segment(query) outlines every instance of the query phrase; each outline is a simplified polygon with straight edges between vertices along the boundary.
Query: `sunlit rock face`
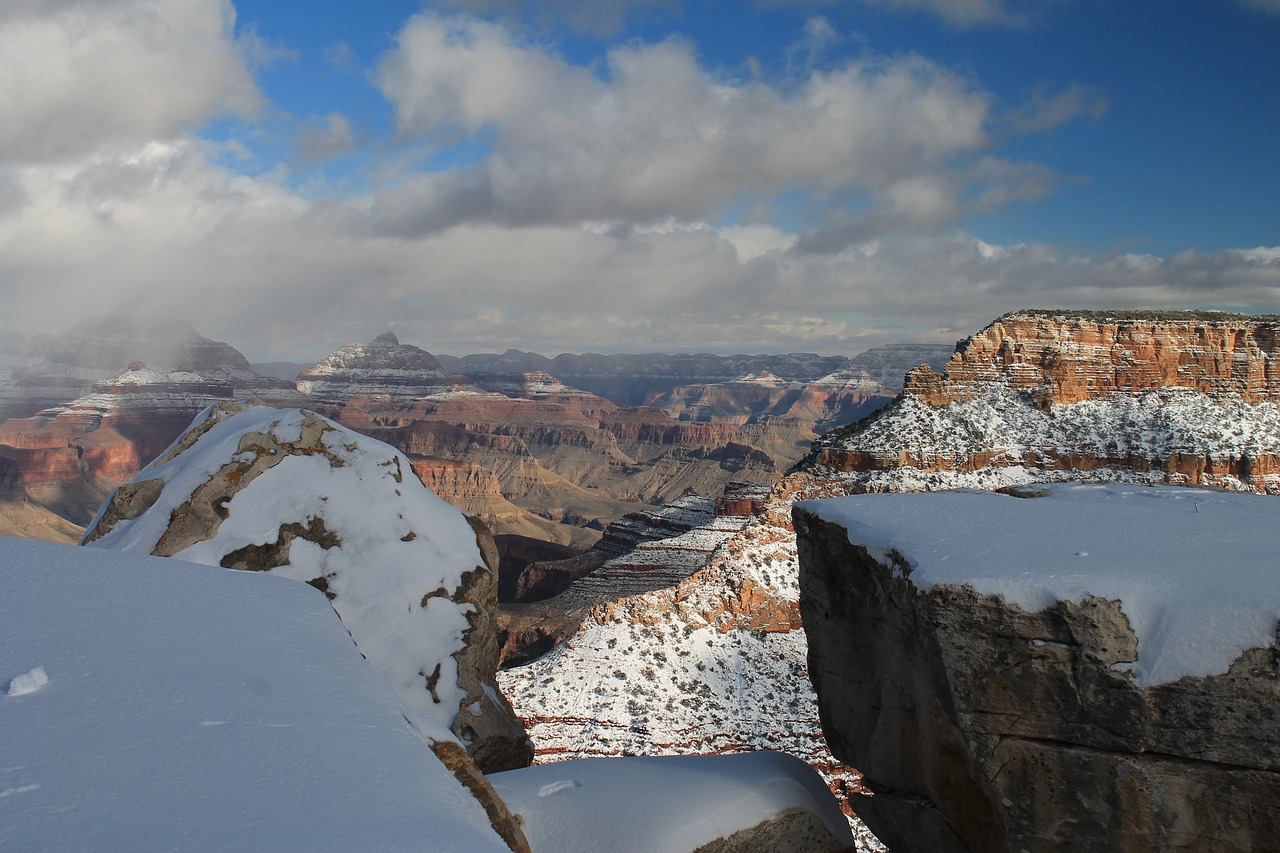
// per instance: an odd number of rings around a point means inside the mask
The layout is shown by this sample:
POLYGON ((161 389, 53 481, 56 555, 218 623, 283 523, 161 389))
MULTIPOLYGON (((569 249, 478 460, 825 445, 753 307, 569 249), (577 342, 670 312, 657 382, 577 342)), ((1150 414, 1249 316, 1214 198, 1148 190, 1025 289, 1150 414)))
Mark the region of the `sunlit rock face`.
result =
POLYGON ((524 730, 493 682, 498 657, 495 632, 497 555, 489 532, 431 493, 416 478, 408 460, 392 448, 304 411, 225 403, 211 408, 159 459, 111 497, 88 528, 84 544, 278 575, 305 582, 324 592, 366 658, 399 694, 407 716, 431 741, 458 739, 484 771, 527 765, 530 755, 524 730))
POLYGON ((857 772, 835 760, 824 742, 805 662, 805 640, 799 617, 795 540, 789 528, 789 497, 737 485, 718 500, 692 497, 628 516, 609 528, 594 553, 601 559, 593 566, 570 561, 528 567, 530 581, 569 583, 568 588, 545 600, 504 607, 505 651, 522 664, 500 671, 498 679, 528 727, 538 751, 538 762, 622 755, 682 755, 776 749, 798 756, 821 774, 853 825, 861 849, 882 849, 852 814, 861 798, 857 772))
POLYGON ((1207 485, 1269 493, 1280 492, 1280 319, 1211 314, 1104 314, 1100 312, 1019 312, 1002 318, 960 344, 940 375, 925 366, 910 372, 901 396, 868 421, 824 435, 798 467, 811 473, 850 480, 847 490, 913 490, 968 486, 988 488, 1040 480, 1105 479, 1207 485))
POLYGON ((299 376, 298 388, 310 396, 309 406, 349 427, 398 447, 498 533, 534 537, 584 549, 594 543, 603 527, 633 509, 635 503, 661 503, 679 498, 686 490, 715 495, 732 479, 771 484, 798 455, 794 444, 767 425, 677 421, 651 407, 628 408, 566 384, 541 369, 526 369, 529 359, 451 360, 453 367, 490 366, 495 371, 449 374, 429 352, 400 342, 388 332, 367 344, 344 346, 299 376), (495 481, 467 473, 487 471, 495 481))
POLYGON ((859 802, 859 814, 893 851, 1256 850, 1280 847, 1280 653, 1276 640, 1280 587, 1274 571, 1276 498, 1171 487, 1060 484, 999 494, 977 491, 857 496, 803 503, 794 510, 800 562, 800 603, 826 739, 836 757, 860 768, 874 795, 859 802))

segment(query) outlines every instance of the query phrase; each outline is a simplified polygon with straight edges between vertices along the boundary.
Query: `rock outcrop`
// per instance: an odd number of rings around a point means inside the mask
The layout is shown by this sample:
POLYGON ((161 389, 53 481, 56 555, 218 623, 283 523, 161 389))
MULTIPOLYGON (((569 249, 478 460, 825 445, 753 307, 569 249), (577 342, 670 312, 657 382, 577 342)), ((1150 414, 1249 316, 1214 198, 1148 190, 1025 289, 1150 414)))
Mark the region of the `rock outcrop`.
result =
POLYGON ((577 547, 589 547, 598 537, 599 529, 632 509, 630 503, 667 503, 689 490, 705 494, 716 493, 729 479, 771 483, 798 454, 794 442, 765 424, 680 422, 651 407, 624 408, 593 394, 566 385, 544 370, 509 370, 529 366, 524 359, 501 359, 491 365, 504 371, 450 376, 435 357, 388 334, 370 343, 342 348, 299 377, 299 388, 312 396, 312 407, 349 427, 384 441, 417 458, 455 463, 490 472, 497 480, 503 505, 475 489, 483 485, 478 479, 464 484, 473 489, 460 497, 482 511, 481 518, 499 534, 534 535, 577 547), (506 502, 525 511, 514 515, 506 502))
POLYGON ((91 391, 66 404, 46 409, 31 418, 11 419, 0 425, 0 457, 11 463, 14 472, 0 490, 7 499, 32 502, 79 524, 86 524, 107 492, 136 475, 149 461, 164 451, 202 409, 230 398, 234 389, 228 382, 185 371, 161 372, 137 362, 118 375, 95 383, 91 391))
POLYGON ((890 402, 893 394, 863 371, 853 368, 844 369, 809 382, 785 380, 767 372, 751 374, 723 383, 680 386, 651 404, 679 421, 735 424, 741 426, 757 424, 769 427, 783 439, 794 443, 799 456, 819 433, 861 419, 890 402))
POLYGON ((1280 318, 1193 312, 1100 312, 1022 311, 1006 315, 959 344, 939 377, 929 368, 917 368, 906 379, 904 391, 939 406, 978 395, 990 382, 1005 381, 1012 390, 1029 392, 1037 405, 1068 404, 1117 392, 1131 393, 1159 387, 1186 387, 1205 394, 1234 393, 1247 403, 1280 399, 1280 318))
MULTIPOLYGON (((821 356, 810 353, 739 355, 722 356, 703 353, 581 354, 560 354, 553 358, 512 349, 502 354, 475 354, 460 358, 440 356, 441 363, 451 372, 468 374, 543 371, 568 385, 607 399, 620 407, 645 406, 679 386, 728 382, 748 374, 769 373, 788 381, 809 382, 847 367, 851 360, 842 356, 821 356)), ((909 360, 896 372, 895 383, 908 369, 930 359, 909 360)))
POLYGON ((789 529, 789 498, 779 507, 766 497, 735 488, 729 493, 753 509, 752 515, 716 515, 711 499, 690 497, 673 506, 627 517, 607 531, 599 546, 632 549, 610 559, 608 565, 574 581, 568 590, 549 600, 503 608, 506 650, 521 649, 527 664, 504 669, 498 678, 536 743, 540 761, 621 755, 686 755, 774 749, 798 756, 821 774, 851 820, 862 851, 883 849, 853 816, 853 803, 861 799, 857 772, 833 759, 824 741, 805 664, 805 645, 799 617, 795 540, 789 529))
POLYGON ((1280 850, 1280 644, 1275 640, 1280 591, 1273 572, 1275 529, 1263 530, 1274 498, 1166 488, 1076 486, 1028 489, 1017 497, 988 494, 869 495, 797 506, 802 612, 826 739, 836 757, 861 769, 873 796, 858 801, 858 815, 895 851, 1280 850), (1209 564, 1232 566, 1206 578, 1209 564))
POLYGON ((848 491, 916 490, 968 486, 988 488, 1040 480, 1102 479, 1209 485, 1271 493, 1280 492, 1280 319, 1182 313, 1020 312, 1003 317, 959 345, 941 375, 923 366, 909 373, 901 397, 866 421, 825 434, 797 467, 810 473, 846 478, 848 491))
POLYGON ((287 576, 322 590, 369 662, 397 691, 408 717, 430 742, 443 743, 458 739, 483 771, 527 765, 530 754, 524 730, 493 683, 498 654, 495 629, 497 553, 488 531, 430 493, 414 476, 409 461, 394 450, 310 413, 227 402, 213 407, 165 454, 112 496, 89 527, 83 544, 287 576))

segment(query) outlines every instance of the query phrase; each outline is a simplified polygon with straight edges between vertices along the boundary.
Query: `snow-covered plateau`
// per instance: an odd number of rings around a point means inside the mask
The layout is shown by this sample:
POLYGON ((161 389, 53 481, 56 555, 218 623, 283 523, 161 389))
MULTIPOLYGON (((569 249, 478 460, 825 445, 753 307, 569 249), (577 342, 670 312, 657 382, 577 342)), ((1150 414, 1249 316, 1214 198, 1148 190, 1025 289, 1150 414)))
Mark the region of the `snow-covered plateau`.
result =
POLYGON ((1280 615, 1280 529, 1275 498, 1191 488, 1104 484, 1078 485, 1054 484, 1035 490, 1032 498, 976 490, 907 494, 858 495, 799 504, 802 508, 847 530, 849 540, 886 565, 905 559, 908 580, 923 590, 940 585, 968 585, 981 594, 998 595, 1030 612, 1091 596, 1120 602, 1137 639, 1138 654, 1130 669, 1137 687, 1145 687, 1182 678, 1223 673, 1245 649, 1272 647, 1280 615))

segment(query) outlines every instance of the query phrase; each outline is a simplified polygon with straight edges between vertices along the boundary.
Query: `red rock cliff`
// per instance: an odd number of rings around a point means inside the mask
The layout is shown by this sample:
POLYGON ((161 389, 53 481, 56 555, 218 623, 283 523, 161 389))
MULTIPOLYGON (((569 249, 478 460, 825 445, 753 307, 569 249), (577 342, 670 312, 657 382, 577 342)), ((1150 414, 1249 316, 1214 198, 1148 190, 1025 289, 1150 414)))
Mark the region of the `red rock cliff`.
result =
POLYGON ((849 479, 845 489, 885 491, 970 487, 994 488, 1032 480, 1114 479, 1200 484, 1280 494, 1280 318, 1190 312, 1128 313, 1024 311, 1004 316, 960 344, 941 374, 923 366, 908 373, 903 394, 877 417, 821 437, 797 470, 849 479))
POLYGON ((1206 394, 1225 392, 1237 393, 1246 403, 1280 399, 1280 318, 1174 312, 1162 314, 1086 312, 1018 312, 1002 317, 960 344, 940 376, 925 366, 909 372, 903 391, 939 406, 974 396, 984 384, 1003 379, 1016 389, 1031 391, 1038 405, 1077 402, 1115 392, 1135 392, 1169 386, 1187 387, 1206 394))

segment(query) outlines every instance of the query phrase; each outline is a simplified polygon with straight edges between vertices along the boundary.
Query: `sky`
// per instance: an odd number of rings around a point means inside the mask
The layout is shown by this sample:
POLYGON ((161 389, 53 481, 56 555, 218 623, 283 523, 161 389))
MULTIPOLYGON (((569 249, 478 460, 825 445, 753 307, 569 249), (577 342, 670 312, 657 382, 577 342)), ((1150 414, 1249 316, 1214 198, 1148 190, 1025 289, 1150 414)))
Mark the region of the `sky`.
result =
POLYGON ((0 330, 59 333, 86 317, 123 313, 175 317, 259 360, 308 361, 386 330, 431 352, 799 352, 851 355, 886 341, 956 341, 1003 313, 1023 308, 1188 308, 1280 313, 1280 0, 596 0, 378 0, 6 0, 0 7, 0 330))

